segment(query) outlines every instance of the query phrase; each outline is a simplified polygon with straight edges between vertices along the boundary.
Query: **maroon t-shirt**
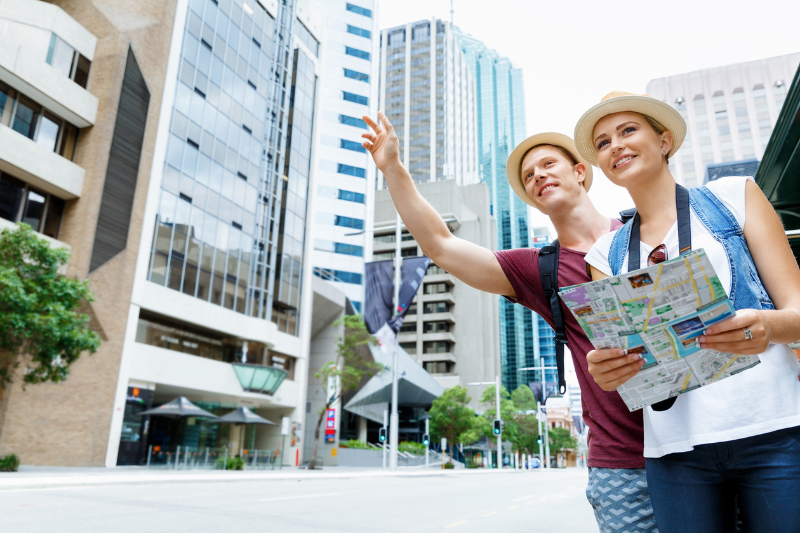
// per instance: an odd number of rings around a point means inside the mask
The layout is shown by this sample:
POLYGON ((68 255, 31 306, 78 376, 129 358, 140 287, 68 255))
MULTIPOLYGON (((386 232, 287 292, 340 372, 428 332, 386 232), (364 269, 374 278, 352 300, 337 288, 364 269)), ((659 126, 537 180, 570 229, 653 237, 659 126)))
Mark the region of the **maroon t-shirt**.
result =
MULTIPOLYGON (((563 305, 566 334, 582 394, 583 417, 590 429, 588 441, 589 453, 588 466, 604 468, 643 468, 645 464, 643 453, 643 419, 642 410, 630 412, 617 392, 607 392, 602 390, 589 373, 586 355, 593 347, 571 313, 563 305)), ((530 309, 542 317, 552 328, 553 324, 551 311, 542 286, 538 264, 538 248, 499 251, 494 253, 516 294, 516 299, 508 299, 530 309)), ((586 273, 585 253, 561 247, 559 255, 558 283, 560 288, 592 281, 586 273)), ((622 225, 616 219, 612 225, 612 231, 622 225)))

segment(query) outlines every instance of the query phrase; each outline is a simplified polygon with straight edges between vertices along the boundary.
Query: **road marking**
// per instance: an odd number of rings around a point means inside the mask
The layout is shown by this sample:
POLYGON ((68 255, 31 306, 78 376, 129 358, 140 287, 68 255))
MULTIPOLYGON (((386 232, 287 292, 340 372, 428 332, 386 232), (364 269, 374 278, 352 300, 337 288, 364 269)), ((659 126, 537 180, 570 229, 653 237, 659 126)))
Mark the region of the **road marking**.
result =
POLYGON ((507 509, 509 510, 513 510, 519 507, 518 505, 514 505, 516 506, 512 506, 507 509))
POLYGON ((303 495, 299 496, 283 497, 278 498, 260 499, 256 501, 262 502, 275 501, 279 501, 297 499, 313 498, 317 497, 336 496, 342 493, 327 493, 325 494, 303 495))
POLYGON ((449 528, 461 525, 467 523, 466 519, 462 521, 457 522, 447 525, 445 525, 444 528, 449 528))
POLYGON ((497 511, 492 511, 494 512, 485 513, 487 514, 482 515, 482 517, 489 517, 493 515, 497 514, 497 511))
POLYGON ((524 500, 526 500, 537 497, 537 495, 530 495, 528 496, 519 498, 512 500, 512 502, 516 502, 524 500))

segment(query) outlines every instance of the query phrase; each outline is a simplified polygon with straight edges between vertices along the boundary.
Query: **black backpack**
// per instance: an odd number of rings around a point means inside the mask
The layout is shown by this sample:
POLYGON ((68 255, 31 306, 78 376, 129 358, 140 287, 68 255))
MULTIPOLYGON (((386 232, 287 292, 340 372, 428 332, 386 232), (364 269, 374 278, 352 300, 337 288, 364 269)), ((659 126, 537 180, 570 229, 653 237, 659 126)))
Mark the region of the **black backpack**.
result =
MULTIPOLYGON (((550 245, 540 249, 538 263, 543 289, 549 304, 554 324, 556 356, 556 362, 558 374, 558 392, 562 395, 566 393, 566 384, 564 372, 564 346, 568 343, 565 332, 564 323, 564 315, 558 295, 558 266, 560 245, 557 239, 550 245)), ((620 219, 624 224, 636 214, 636 208, 620 211, 620 219)))

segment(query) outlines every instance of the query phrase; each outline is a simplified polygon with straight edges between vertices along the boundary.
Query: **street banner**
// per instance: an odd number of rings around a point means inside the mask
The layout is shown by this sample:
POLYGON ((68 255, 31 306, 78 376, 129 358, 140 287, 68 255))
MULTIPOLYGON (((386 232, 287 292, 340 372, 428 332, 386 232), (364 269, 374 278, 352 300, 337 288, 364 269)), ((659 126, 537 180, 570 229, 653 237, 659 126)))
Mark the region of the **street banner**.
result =
POLYGON ((537 412, 536 417, 538 421, 546 424, 547 422, 546 409, 545 407, 541 407, 539 411, 537 412))
POLYGON ((404 258, 401 267, 401 282, 397 309, 393 311, 392 306, 394 285, 393 278, 393 260, 365 263, 365 291, 364 318, 367 329, 371 334, 376 334, 386 323, 396 335, 402 324, 403 318, 416 294, 430 262, 429 258, 425 256, 404 258))
POLYGON ((534 396, 538 402, 542 404, 546 403, 547 398, 557 392, 558 388, 558 382, 546 382, 543 388, 543 383, 539 382, 530 382, 529 385, 533 392, 534 396), (544 388, 544 394, 542 393, 544 388))
POLYGON ((576 431, 579 434, 583 432, 583 424, 582 417, 577 415, 573 415, 573 419, 576 431))

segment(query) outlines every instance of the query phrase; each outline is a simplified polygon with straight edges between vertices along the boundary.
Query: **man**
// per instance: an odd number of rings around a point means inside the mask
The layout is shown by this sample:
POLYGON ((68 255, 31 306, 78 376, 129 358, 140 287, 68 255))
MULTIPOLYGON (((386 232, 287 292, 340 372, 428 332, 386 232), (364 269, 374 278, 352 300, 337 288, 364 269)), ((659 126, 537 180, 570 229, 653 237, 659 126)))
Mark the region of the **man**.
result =
MULTIPOLYGON (((494 252, 453 236, 434 209, 419 193, 399 157, 399 140, 387 118, 379 112, 380 125, 367 116, 362 117, 373 131, 362 135, 367 141, 363 143, 384 176, 395 205, 403 221, 426 255, 442 268, 474 288, 501 295, 534 311, 553 326, 552 314, 543 288, 538 265, 539 249, 519 249, 494 252)), ((594 509, 601 532, 643 531, 657 532, 647 491, 644 472, 642 415, 640 411, 630 413, 616 392, 604 392, 593 380, 588 372, 586 354, 593 348, 572 315, 564 312, 565 329, 582 393, 584 417, 589 427, 589 482, 587 496, 594 509)), ((591 167, 582 161, 570 137, 554 133, 543 133, 526 139, 512 152, 507 165, 507 176, 514 191, 522 200, 550 217, 559 236, 558 286, 566 286, 589 282, 584 256, 598 238, 621 225, 620 221, 607 218, 596 211, 587 194, 592 178, 591 167)))

